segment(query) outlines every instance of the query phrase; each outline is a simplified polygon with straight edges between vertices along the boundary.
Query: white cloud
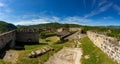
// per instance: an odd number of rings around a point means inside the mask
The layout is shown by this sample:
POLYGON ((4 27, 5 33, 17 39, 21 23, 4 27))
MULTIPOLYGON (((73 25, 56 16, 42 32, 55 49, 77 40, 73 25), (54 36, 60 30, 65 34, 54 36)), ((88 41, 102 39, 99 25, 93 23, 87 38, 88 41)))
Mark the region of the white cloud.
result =
POLYGON ((91 22, 91 20, 87 19, 83 19, 82 17, 74 16, 72 17, 67 17, 61 20, 60 22, 65 23, 76 23, 74 24, 78 23, 82 23, 91 22))
POLYGON ((0 7, 4 7, 6 5, 4 3, 0 2, 0 7))
POLYGON ((91 8, 93 8, 96 2, 96 0, 93 0, 91 8))
POLYGON ((98 5, 99 7, 107 3, 107 1, 106 0, 102 0, 98 5))
POLYGON ((93 16, 101 13, 107 10, 111 7, 113 3, 111 3, 104 5, 104 6, 94 10, 90 13, 84 16, 84 18, 92 17, 93 16))
POLYGON ((42 19, 34 19, 32 20, 25 20, 14 23, 12 24, 19 25, 32 25, 39 24, 50 23, 42 19))
POLYGON ((112 19, 114 18, 111 16, 107 16, 102 18, 105 20, 112 19))
POLYGON ((118 13, 120 16, 120 6, 116 5, 113 6, 113 7, 118 13))
POLYGON ((60 18, 60 17, 53 16, 49 17, 47 16, 45 17, 41 17, 38 19, 26 20, 22 20, 12 24, 19 25, 28 25, 41 24, 53 22, 67 23, 72 24, 85 24, 93 21, 89 19, 83 19, 80 17, 75 16, 71 17, 60 18))
MULTIPOLYGON (((41 15, 41 17, 37 19, 27 20, 21 20, 15 23, 12 22, 13 24, 18 25, 30 25, 41 24, 53 22, 59 22, 60 19, 59 18, 54 16, 48 17, 47 16, 43 17, 41 15)), ((26 16, 27 16, 27 15, 26 14, 26 16)))

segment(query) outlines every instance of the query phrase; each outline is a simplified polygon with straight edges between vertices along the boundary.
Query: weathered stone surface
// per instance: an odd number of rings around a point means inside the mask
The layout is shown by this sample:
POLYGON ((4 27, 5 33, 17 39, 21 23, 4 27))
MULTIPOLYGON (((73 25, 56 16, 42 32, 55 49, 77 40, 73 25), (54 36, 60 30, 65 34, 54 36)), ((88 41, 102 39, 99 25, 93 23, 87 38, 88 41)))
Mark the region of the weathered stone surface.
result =
POLYGON ((16 64, 17 59, 18 61, 19 54, 15 51, 7 51, 5 57, 2 59, 5 61, 13 63, 11 64, 16 64))
POLYGON ((110 57, 114 60, 118 62, 118 64, 120 64, 120 41, 115 38, 106 36, 101 34, 96 33, 91 31, 88 31, 87 34, 91 41, 104 52, 110 57))
POLYGON ((29 58, 34 58, 41 55, 42 54, 43 54, 51 50, 53 50, 53 48, 49 46, 46 46, 38 50, 34 51, 33 51, 29 54, 28 55, 29 58))
POLYGON ((36 32, 32 31, 23 31, 25 30, 21 31, 14 30, 0 34, 0 50, 3 48, 8 44, 10 45, 7 47, 14 48, 15 46, 15 41, 19 41, 16 43, 21 42, 33 42, 31 43, 35 42, 39 42, 38 32, 34 31, 36 32))
POLYGON ((86 35, 84 34, 82 34, 81 31, 78 31, 73 34, 65 38, 65 39, 70 40, 77 40, 82 38, 86 35))
POLYGON ((6 32, 2 34, 0 34, 0 49, 1 49, 7 45, 8 43, 9 45, 9 47, 13 48, 15 44, 16 34, 15 30, 7 32, 6 32))
POLYGON ((80 60, 82 55, 82 51, 81 48, 64 48, 58 52, 51 57, 50 57, 48 61, 43 64, 81 64, 80 60))
POLYGON ((69 28, 69 31, 82 31, 82 28, 69 28))
POLYGON ((31 32, 33 33, 25 32, 17 32, 16 37, 16 41, 19 42, 33 42, 38 43, 39 41, 39 40, 38 37, 39 39, 38 33, 31 32))
POLYGON ((39 55, 43 52, 40 50, 38 50, 34 52, 38 55, 39 55))

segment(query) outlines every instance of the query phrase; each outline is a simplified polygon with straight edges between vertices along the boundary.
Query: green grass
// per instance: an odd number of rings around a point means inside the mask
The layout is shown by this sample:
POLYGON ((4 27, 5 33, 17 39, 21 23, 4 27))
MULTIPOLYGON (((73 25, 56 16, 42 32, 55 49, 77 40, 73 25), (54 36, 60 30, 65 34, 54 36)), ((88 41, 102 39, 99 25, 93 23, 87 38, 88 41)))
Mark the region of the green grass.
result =
POLYGON ((49 46, 53 47, 55 49, 55 53, 56 52, 63 48, 64 47, 69 47, 73 45, 74 44, 73 41, 69 41, 65 42, 60 44, 61 43, 57 44, 57 43, 49 46))
POLYGON ((44 43, 53 44, 58 41, 60 40, 60 38, 56 36, 51 36, 49 37, 48 37, 44 39, 40 38, 40 42, 44 43))
POLYGON ((6 62, 2 60, 0 60, 0 64, 12 64, 10 62, 6 62))
MULTIPOLYGON (((44 64, 44 62, 46 62, 49 58, 51 56, 55 53, 60 50, 64 47, 68 47, 72 45, 73 43, 73 41, 62 41, 57 38, 59 37, 54 36, 52 37, 48 37, 44 39, 40 40, 42 42, 40 44, 32 45, 27 45, 23 46, 25 47, 25 50, 15 50, 13 51, 17 51, 19 55, 18 59, 17 64, 44 64), (30 51, 35 51, 45 46, 47 46, 48 45, 54 48, 54 50, 53 51, 49 51, 42 55, 37 57, 38 58, 30 58, 29 59, 28 54, 32 52, 30 51), (48 40, 50 41, 47 41, 48 40), (58 42, 60 43, 57 43, 58 42)), ((5 62, 2 60, 0 60, 0 64, 11 64, 6 62, 5 62)))
POLYGON ((53 44, 59 40, 60 40, 60 38, 56 36, 54 36, 46 38, 46 40, 48 43, 49 44, 53 44))
POLYGON ((50 51, 36 58, 28 58, 28 53, 29 55, 30 51, 23 51, 25 52, 21 52, 21 54, 19 58, 19 62, 18 60, 17 64, 42 64, 46 61, 47 61, 50 56, 53 55, 53 51, 50 51))
POLYGON ((83 54, 81 62, 82 60, 82 64, 118 64, 115 62, 103 52, 96 46, 92 43, 88 37, 84 37, 81 41, 82 44, 83 54), (84 58, 85 55, 89 55, 89 58, 87 59, 84 58))
POLYGON ((31 45, 27 45, 23 46, 25 47, 25 50, 35 50, 47 45, 47 43, 39 43, 41 44, 31 45))
POLYGON ((0 64, 12 64, 10 62, 4 61, 1 59, 0 60, 0 64))
POLYGON ((49 39, 50 41, 46 43, 44 43, 37 45, 27 45, 25 46, 25 50, 19 51, 18 51, 20 55, 19 59, 18 60, 17 64, 44 64, 44 62, 46 62, 49 58, 51 56, 55 53, 60 50, 64 47, 68 47, 68 46, 72 45, 73 41, 65 42, 60 44, 59 42, 59 44, 55 43, 51 44, 50 43, 59 41, 57 39, 57 37, 53 36, 55 37, 49 37, 45 39, 46 42, 46 39, 49 39), (54 51, 51 51, 47 52, 44 54, 36 58, 31 58, 33 59, 28 58, 28 54, 32 51, 38 50, 39 49, 44 46, 45 46, 48 45, 54 48, 54 51), (54 42, 54 40, 55 40, 55 41, 54 42), (50 44, 47 44, 48 43, 50 44))

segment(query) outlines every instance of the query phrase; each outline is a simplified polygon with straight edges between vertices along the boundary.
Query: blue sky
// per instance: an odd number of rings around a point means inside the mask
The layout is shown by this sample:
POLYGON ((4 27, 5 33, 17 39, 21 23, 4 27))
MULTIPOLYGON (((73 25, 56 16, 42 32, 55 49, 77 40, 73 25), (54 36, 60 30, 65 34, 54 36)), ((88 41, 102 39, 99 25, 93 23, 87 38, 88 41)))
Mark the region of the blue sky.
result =
POLYGON ((71 23, 85 25, 105 25, 103 26, 110 25, 120 25, 120 3, 119 5, 120 0, 0 0, 0 20, 6 21, 7 22, 12 23, 16 25, 28 25, 39 24, 52 22, 67 23, 71 23))

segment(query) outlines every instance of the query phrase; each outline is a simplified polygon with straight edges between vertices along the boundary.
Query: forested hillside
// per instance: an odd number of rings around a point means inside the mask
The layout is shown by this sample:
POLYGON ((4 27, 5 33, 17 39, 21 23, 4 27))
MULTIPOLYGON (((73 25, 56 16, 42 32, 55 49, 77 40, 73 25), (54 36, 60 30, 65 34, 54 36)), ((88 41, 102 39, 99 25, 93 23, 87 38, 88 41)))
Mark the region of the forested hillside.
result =
POLYGON ((9 31, 17 28, 15 25, 9 23, 3 22, 5 21, 0 21, 0 33, 3 32, 9 31))

